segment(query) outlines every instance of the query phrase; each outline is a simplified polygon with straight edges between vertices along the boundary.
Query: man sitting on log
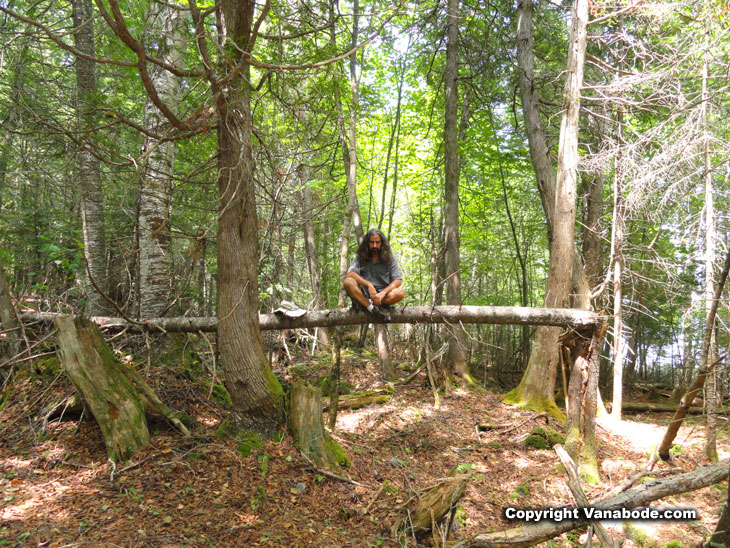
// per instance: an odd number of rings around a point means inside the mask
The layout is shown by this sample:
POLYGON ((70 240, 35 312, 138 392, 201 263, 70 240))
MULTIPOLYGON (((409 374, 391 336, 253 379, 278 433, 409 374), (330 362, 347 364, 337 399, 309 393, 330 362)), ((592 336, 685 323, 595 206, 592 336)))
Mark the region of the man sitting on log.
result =
POLYGON ((390 321, 389 307, 403 299, 406 294, 401 287, 402 277, 397 261, 392 252, 385 236, 379 229, 371 229, 365 235, 349 268, 343 283, 345 290, 353 302, 353 308, 363 307, 373 316, 386 322, 390 321))

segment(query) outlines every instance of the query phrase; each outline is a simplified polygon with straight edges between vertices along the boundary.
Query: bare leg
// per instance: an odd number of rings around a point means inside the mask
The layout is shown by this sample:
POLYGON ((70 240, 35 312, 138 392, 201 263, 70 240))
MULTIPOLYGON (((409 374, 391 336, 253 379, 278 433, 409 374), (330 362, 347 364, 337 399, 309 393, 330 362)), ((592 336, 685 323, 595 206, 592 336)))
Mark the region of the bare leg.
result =
POLYGON ((399 287, 391 291, 382 301, 384 305, 392 305, 397 303, 404 299, 405 293, 403 289, 399 287))
POLYGON ((358 283, 354 279, 350 278, 344 278, 343 286, 347 294, 355 300, 364 307, 367 308, 371 303, 368 299, 363 293, 358 283))

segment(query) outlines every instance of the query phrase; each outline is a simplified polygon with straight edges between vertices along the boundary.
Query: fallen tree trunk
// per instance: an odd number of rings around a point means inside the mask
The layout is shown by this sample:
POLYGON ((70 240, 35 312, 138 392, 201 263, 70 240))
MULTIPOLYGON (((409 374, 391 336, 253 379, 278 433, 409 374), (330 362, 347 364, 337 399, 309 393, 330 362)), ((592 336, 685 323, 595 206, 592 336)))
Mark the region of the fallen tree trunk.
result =
MULTIPOLYGON (((697 468, 692 471, 666 478, 659 479, 639 485, 605 500, 592 502, 591 507, 609 510, 629 509, 644 506, 658 499, 704 488, 722 481, 730 475, 730 459, 726 459, 710 465, 697 468)), ((570 518, 557 522, 546 520, 533 523, 526 523, 515 528, 489 533, 479 534, 466 541, 457 544, 454 548, 513 548, 528 547, 540 542, 544 542, 561 534, 588 524, 589 520, 584 513, 578 512, 578 518, 570 518)))
MULTIPOLYGON (((401 308, 394 308, 391 314, 392 323, 459 323, 531 325, 549 325, 581 328, 594 325, 600 318, 595 312, 577 309, 481 306, 412 306, 401 308)), ((378 323, 372 315, 347 308, 310 311, 298 318, 280 317, 274 314, 259 314, 259 325, 261 330, 273 330, 303 328, 324 327, 378 323)), ((89 319, 101 327, 115 329, 132 328, 130 329, 172 332, 211 332, 216 330, 217 319, 212 317, 183 317, 157 318, 131 322, 122 318, 94 316, 89 319)), ((62 313, 25 311, 19 315, 24 322, 51 322, 62 313)))
MULTIPOLYGON (((634 402, 624 402, 622 405, 622 412, 675 412, 679 409, 677 405, 656 403, 634 402)), ((687 408, 687 414, 700 414, 704 413, 704 409, 699 406, 695 406, 687 408)), ((724 408, 717 411, 718 414, 730 414, 730 408, 724 408)))
MULTIPOLYGON (((379 389, 375 389, 364 392, 339 395, 337 398, 337 409, 358 409, 376 403, 387 403, 392 397, 394 390, 390 387, 379 389)), ((329 409, 332 402, 331 398, 328 403, 324 404, 324 410, 329 409)))

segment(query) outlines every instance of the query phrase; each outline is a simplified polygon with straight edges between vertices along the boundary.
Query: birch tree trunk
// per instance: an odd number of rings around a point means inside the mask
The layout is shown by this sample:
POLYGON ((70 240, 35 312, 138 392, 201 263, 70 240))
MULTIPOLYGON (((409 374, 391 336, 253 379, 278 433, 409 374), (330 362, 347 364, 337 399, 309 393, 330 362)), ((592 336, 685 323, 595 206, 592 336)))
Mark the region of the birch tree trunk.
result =
MULTIPOLYGON (((82 226, 84 250, 89 275, 100 291, 107 293, 107 272, 105 228, 102 186, 99 161, 90 151, 91 143, 85 140, 86 133, 81 133, 82 144, 77 156, 80 188, 82 226)), ((97 90, 95 63, 87 58, 75 57, 77 97, 76 111, 79 132, 94 126, 94 96, 97 90)), ((95 54, 92 0, 72 0, 72 14, 75 30, 73 34, 75 48, 92 58, 95 54)), ((91 284, 87 282, 87 311, 89 315, 105 315, 110 309, 106 300, 91 284)))
MULTIPOLYGON (((164 139, 172 127, 165 116, 148 97, 145 107, 145 128, 148 133, 145 143, 146 162, 140 181, 138 201, 139 296, 139 313, 141 318, 159 317, 165 308, 169 297, 171 278, 171 256, 170 235, 171 197, 176 146, 174 141, 164 139)), ((170 6, 163 6, 153 17, 153 21, 159 20, 162 34, 158 44, 157 57, 164 62, 177 68, 181 67, 184 44, 180 36, 180 30, 183 23, 183 12, 170 6)), ((173 113, 177 112, 180 81, 177 76, 157 65, 153 65, 150 71, 152 82, 160 97, 173 113)))
MULTIPOLYGON (((446 305, 461 305, 460 251, 459 232, 459 177, 460 173, 458 143, 458 46, 459 0, 448 0, 445 90, 445 115, 444 138, 445 155, 444 232, 446 275, 446 305)), ((454 373, 461 377, 469 377, 466 331, 459 325, 454 325, 449 332, 449 361, 454 373)))
MULTIPOLYGON (((586 44, 587 4, 586 0, 576 0, 573 6, 573 19, 567 65, 567 73, 559 142, 557 180, 553 180, 544 133, 539 117, 538 99, 534 79, 532 44, 532 0, 521 0, 518 5, 518 60, 525 124, 529 139, 531 155, 552 236, 550 262, 546 290, 545 307, 566 307, 568 303, 575 250, 574 239, 578 154, 578 127, 583 70, 586 44)), ((562 413, 554 403, 555 378, 559 359, 558 338, 560 330, 552 327, 541 327, 537 329, 527 369, 519 385, 506 396, 504 401, 539 411, 545 411, 562 418, 562 413)))
MULTIPOLYGON (((253 430, 270 436, 281 423, 283 411, 283 390, 271 371, 264 352, 258 322, 258 249, 257 218, 253 172, 252 146, 250 66, 244 62, 241 74, 220 91, 220 98, 217 103, 218 125, 217 135, 219 204, 217 257, 218 261, 218 335, 221 363, 226 379, 226 385, 233 401, 235 426, 253 430)), ((224 0, 221 5, 222 18, 218 26, 219 38, 233 64, 240 63, 244 55, 249 55, 253 45, 249 43, 255 6, 254 0, 224 0)))

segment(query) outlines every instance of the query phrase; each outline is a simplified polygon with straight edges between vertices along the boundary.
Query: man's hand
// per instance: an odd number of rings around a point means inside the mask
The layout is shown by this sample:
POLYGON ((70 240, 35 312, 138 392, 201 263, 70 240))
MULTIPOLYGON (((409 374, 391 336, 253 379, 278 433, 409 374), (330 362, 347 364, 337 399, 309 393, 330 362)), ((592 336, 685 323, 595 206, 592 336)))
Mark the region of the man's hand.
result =
POLYGON ((371 294, 373 295, 371 299, 374 305, 377 306, 381 306, 382 304, 383 299, 386 295, 382 292, 380 293, 375 293, 371 294))

